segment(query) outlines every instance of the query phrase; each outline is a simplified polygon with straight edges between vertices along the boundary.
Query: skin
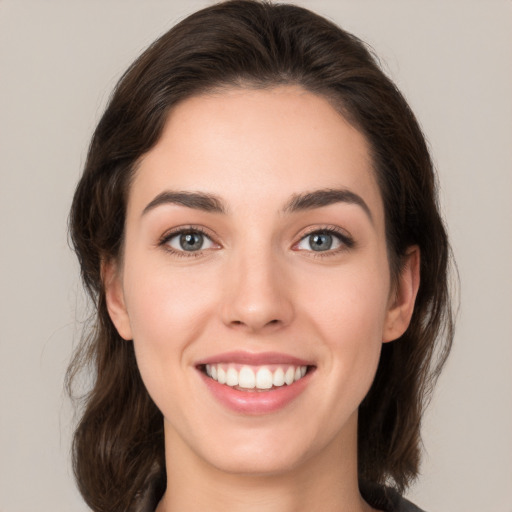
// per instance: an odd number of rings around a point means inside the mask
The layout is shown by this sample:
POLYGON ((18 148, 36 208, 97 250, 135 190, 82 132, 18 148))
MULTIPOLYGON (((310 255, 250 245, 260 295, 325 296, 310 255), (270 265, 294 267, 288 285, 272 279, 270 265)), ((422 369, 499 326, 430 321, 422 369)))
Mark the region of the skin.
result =
POLYGON ((104 278, 110 315, 123 339, 134 341, 138 365, 146 387, 164 416, 168 488, 157 512, 215 510, 296 512, 313 510, 357 512, 372 510, 360 496, 357 483, 357 411, 375 376, 382 344, 398 338, 408 327, 419 282, 419 250, 411 247, 398 282, 391 283, 385 236, 383 205, 365 138, 322 98, 296 87, 286 86, 265 90, 231 89, 187 99, 172 110, 160 140, 141 160, 129 194, 122 261, 104 264, 104 278), (283 353, 314 362, 315 370, 303 392, 285 407, 269 414, 251 415, 236 413, 213 399, 196 367, 196 361, 232 350, 283 353), (343 201, 295 212, 282 211, 292 196, 320 189, 344 189, 358 195, 368 207, 369 214, 361 205, 343 201), (210 212, 166 202, 143 212, 156 196, 167 190, 208 193, 219 197, 226 213, 210 212), (204 229, 208 235, 202 251, 180 252, 179 236, 162 245, 161 240, 172 228, 192 225, 204 229), (335 227, 354 241, 351 247, 334 238, 334 249, 322 252, 311 250, 309 231, 335 227))

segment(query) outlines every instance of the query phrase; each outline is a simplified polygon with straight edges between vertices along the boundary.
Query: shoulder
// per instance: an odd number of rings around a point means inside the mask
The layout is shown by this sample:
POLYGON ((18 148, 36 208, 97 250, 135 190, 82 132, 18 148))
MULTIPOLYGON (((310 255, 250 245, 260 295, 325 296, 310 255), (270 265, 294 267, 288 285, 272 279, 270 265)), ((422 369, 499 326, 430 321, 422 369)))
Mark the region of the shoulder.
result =
POLYGON ((373 507, 384 512, 425 512, 411 502, 404 498, 395 490, 389 487, 385 487, 372 484, 361 485, 361 493, 365 500, 373 507))
POLYGON ((156 463, 151 472, 148 476, 144 487, 136 497, 133 503, 127 512, 155 512, 165 490, 166 484, 165 473, 156 463))
POLYGON ((394 504, 393 512, 425 512, 409 501, 404 498, 400 496, 398 496, 394 504))

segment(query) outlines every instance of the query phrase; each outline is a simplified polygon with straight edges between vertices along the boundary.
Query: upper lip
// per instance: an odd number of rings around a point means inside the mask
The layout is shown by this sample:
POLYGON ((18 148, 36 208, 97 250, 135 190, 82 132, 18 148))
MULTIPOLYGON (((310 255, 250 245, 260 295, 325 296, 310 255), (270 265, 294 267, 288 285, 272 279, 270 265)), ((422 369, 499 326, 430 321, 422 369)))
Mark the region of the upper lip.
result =
POLYGON ((197 361, 196 366, 200 366, 208 364, 229 363, 257 366, 268 364, 287 364, 297 366, 313 366, 312 362, 293 356, 286 354, 274 352, 268 352, 254 353, 243 351, 233 351, 219 354, 197 361))

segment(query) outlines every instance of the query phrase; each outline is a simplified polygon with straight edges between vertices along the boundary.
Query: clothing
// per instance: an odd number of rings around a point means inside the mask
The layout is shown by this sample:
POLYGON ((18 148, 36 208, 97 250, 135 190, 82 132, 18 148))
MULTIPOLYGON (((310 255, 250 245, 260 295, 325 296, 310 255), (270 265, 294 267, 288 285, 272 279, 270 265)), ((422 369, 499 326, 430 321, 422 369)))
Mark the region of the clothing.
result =
POLYGON ((371 484, 361 485, 361 493, 363 497, 372 507, 385 512, 424 512, 415 505, 401 496, 398 492, 391 488, 379 486, 371 484))
MULTIPOLYGON (((397 492, 393 489, 374 485, 364 485, 361 489, 361 493, 368 503, 373 507, 384 512, 425 512, 404 498, 397 492)), ((155 511, 161 496, 161 491, 158 491, 156 485, 150 485, 133 510, 133 512, 153 512, 155 511)))

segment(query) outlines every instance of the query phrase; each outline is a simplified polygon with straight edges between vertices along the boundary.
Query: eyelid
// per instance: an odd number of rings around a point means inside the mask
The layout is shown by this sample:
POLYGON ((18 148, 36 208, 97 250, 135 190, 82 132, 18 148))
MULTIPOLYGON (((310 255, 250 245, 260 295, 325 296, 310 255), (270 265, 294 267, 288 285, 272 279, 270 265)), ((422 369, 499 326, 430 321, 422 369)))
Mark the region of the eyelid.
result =
POLYGON ((179 256, 192 257, 200 255, 206 251, 219 249, 222 246, 216 241, 216 237, 208 230, 202 226, 189 224, 191 225, 183 225, 174 227, 166 231, 159 239, 157 245, 164 248, 166 251, 179 256), (195 233, 193 232, 199 233, 210 240, 215 247, 208 248, 195 251, 178 250, 170 246, 168 242, 173 238, 182 234, 189 233, 195 233))
POLYGON ((292 249, 303 252, 309 253, 316 257, 322 257, 337 254, 352 248, 355 246, 355 242, 352 236, 347 231, 336 225, 321 225, 319 226, 312 226, 308 228, 304 232, 300 234, 298 241, 293 244, 292 249), (298 249, 297 246, 307 237, 316 233, 326 233, 335 236, 341 244, 340 248, 325 250, 327 251, 317 251, 302 249, 298 249))
MULTIPOLYGON (((191 257, 202 255, 206 251, 214 250, 222 248, 222 245, 217 241, 217 237, 208 229, 199 225, 188 224, 174 227, 166 231, 159 239, 157 245, 162 247, 169 252, 178 256, 191 257), (196 232, 201 234, 210 240, 215 247, 208 248, 195 251, 188 251, 175 249, 168 244, 169 240, 179 235, 191 232, 196 232)), ((334 255, 352 248, 356 245, 353 238, 347 231, 340 227, 335 225, 319 225, 311 226, 301 233, 299 239, 292 246, 292 250, 308 253, 315 257, 322 257, 334 255), (296 248, 305 238, 315 233, 324 233, 332 235, 338 239, 341 245, 340 247, 323 251, 316 251, 296 248)))

